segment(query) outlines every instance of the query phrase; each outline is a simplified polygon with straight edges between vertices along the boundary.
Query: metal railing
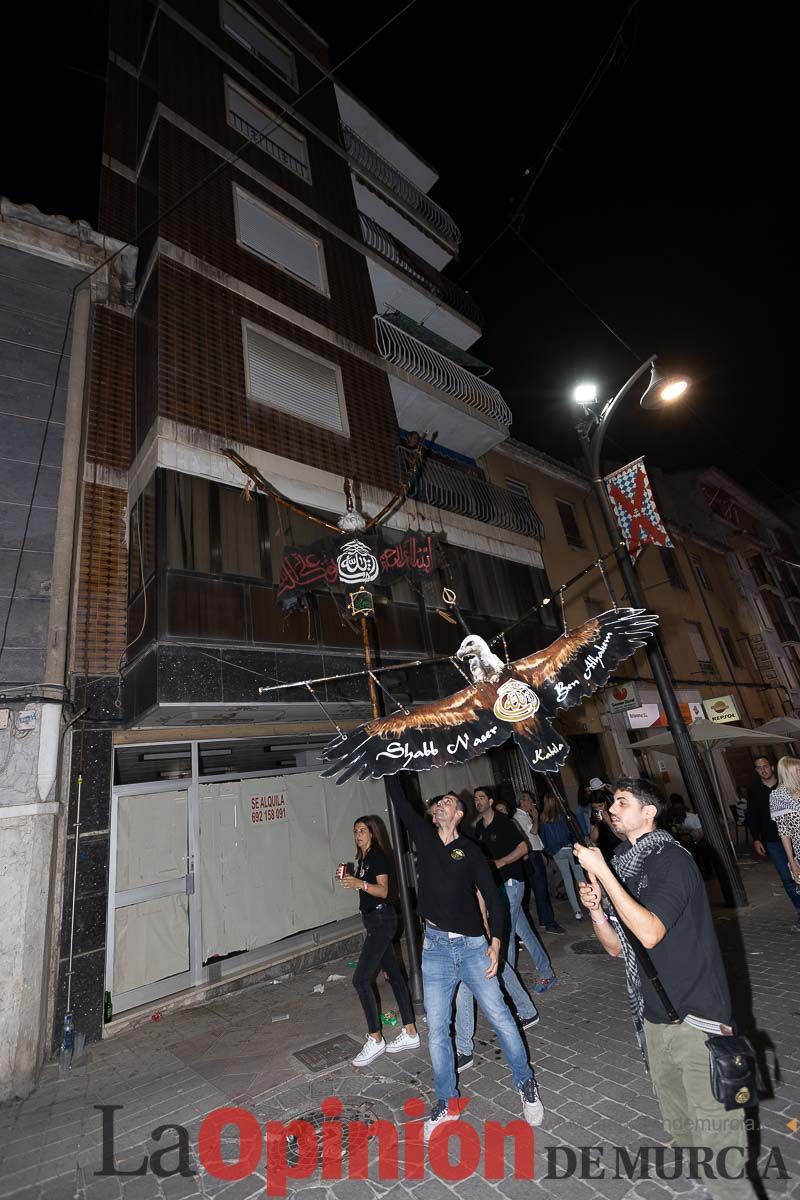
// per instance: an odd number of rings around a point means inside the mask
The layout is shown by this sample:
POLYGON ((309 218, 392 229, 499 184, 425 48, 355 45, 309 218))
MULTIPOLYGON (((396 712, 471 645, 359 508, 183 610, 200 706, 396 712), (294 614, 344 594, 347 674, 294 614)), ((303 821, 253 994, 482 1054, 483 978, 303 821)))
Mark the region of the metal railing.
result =
MULTIPOLYGON (((416 477, 411 493, 413 499, 447 511, 526 536, 540 538, 544 536, 544 530, 541 522, 528 499, 488 482, 477 473, 460 469, 432 457, 427 457, 416 477)), ((401 470, 405 472, 410 465, 411 453, 406 447, 400 447, 401 470)))
POLYGON ((271 139, 268 134, 259 130, 232 110, 229 110, 229 120, 232 127, 245 137, 261 147, 264 151, 306 181, 310 181, 310 172, 308 166, 271 139))
POLYGON ((359 211, 363 241, 369 248, 374 250, 387 261, 413 279, 429 292, 457 311, 476 326, 483 327, 483 317, 480 309, 473 299, 457 285, 443 276, 434 268, 386 230, 372 218, 359 211))
POLYGON ((511 412, 497 389, 377 314, 375 318, 377 347, 383 358, 436 388, 458 399, 476 413, 508 427, 512 420, 511 412))
POLYGON ((447 212, 440 207, 347 125, 339 123, 342 142, 352 162, 368 176, 394 193, 424 222, 449 244, 457 248, 461 240, 460 230, 447 212))

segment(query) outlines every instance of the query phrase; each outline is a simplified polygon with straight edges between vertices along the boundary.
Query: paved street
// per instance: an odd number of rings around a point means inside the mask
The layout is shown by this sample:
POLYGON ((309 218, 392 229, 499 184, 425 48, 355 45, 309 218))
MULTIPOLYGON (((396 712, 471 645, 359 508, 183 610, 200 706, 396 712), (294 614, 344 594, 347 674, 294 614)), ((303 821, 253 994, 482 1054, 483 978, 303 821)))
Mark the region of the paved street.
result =
MULTIPOLYGON (((24 1200, 176 1200, 199 1196, 236 1200, 264 1194, 264 1156, 253 1174, 239 1181, 224 1181, 204 1172, 197 1159, 197 1129, 203 1117, 214 1108, 235 1104, 251 1111, 260 1122, 314 1114, 325 1097, 340 1096, 348 1120, 396 1119, 410 1095, 431 1102, 431 1078, 424 1037, 419 1052, 380 1057, 371 1069, 355 1070, 348 1061, 315 1071, 301 1064, 294 1053, 338 1035, 350 1035, 359 1048, 363 1037, 362 1018, 344 959, 273 984, 263 984, 120 1034, 94 1046, 63 1078, 49 1065, 38 1089, 23 1102, 0 1107, 0 1194, 24 1200), (160 1146, 149 1134, 157 1125, 180 1124, 189 1132, 192 1177, 160 1178, 151 1171, 139 1176, 96 1177, 102 1163, 100 1105, 116 1105, 116 1169, 133 1171, 160 1146), (344 981, 325 982, 329 974, 344 975, 344 981), (325 981, 324 994, 312 990, 325 981)), ((594 1196, 645 1200, 707 1193, 684 1175, 669 1182, 636 1177, 635 1152, 642 1144, 666 1146, 657 1106, 639 1060, 628 1012, 621 961, 579 951, 593 940, 587 920, 578 926, 562 903, 558 912, 568 934, 547 937, 561 983, 540 1000, 541 1023, 527 1036, 547 1115, 536 1135, 536 1182, 510 1178, 489 1184, 478 1172, 461 1182, 445 1184, 426 1167, 423 1180, 380 1181, 373 1161, 370 1182, 347 1180, 323 1184, 318 1173, 287 1185, 304 1191, 304 1200, 367 1200, 376 1194, 392 1200, 411 1194, 420 1200, 473 1200, 496 1192, 509 1200, 548 1195, 577 1200, 594 1196), (549 1147, 601 1147, 605 1179, 546 1178, 549 1147), (615 1147, 626 1148, 634 1162, 634 1178, 615 1178, 615 1147)), ((761 1168, 772 1150, 778 1150, 791 1178, 781 1180, 773 1167, 764 1195, 800 1195, 800 1135, 787 1124, 800 1115, 800 1037, 797 963, 800 937, 790 932, 792 914, 771 867, 745 860, 743 869, 752 907, 736 917, 717 907, 718 926, 742 1024, 763 1052, 773 1094, 761 1101, 758 1139, 761 1168)), ((485 1118, 504 1122, 519 1115, 519 1099, 497 1049, 479 1021, 475 1069, 464 1073, 462 1092, 470 1101, 466 1115, 480 1131, 485 1118)), ((238 1142, 229 1128, 225 1155, 234 1158, 238 1142)), ((175 1169, 177 1153, 164 1155, 163 1170, 175 1169)), ((532 982, 529 959, 522 953, 523 977, 532 982)), ((166 1131, 161 1147, 176 1143, 175 1131, 166 1131)), ((393 1002, 386 984, 381 991, 384 1008, 393 1002)), ((559 1172, 570 1157, 560 1152, 559 1172)))

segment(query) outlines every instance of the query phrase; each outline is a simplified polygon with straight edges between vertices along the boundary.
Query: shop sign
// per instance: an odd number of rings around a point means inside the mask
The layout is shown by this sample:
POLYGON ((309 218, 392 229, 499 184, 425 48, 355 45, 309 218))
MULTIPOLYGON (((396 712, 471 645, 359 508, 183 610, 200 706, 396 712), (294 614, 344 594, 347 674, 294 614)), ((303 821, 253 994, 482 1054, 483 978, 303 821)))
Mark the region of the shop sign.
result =
POLYGON ((618 683, 604 690, 603 697, 606 712, 611 714, 641 708, 641 702, 638 690, 634 683, 618 683))
POLYGON ((703 702, 703 708, 708 719, 714 723, 724 723, 737 722, 740 717, 735 703, 731 695, 726 695, 709 699, 703 702))
POLYGON ((286 789, 269 793, 260 793, 249 797, 249 810, 251 825, 265 825, 271 822, 286 820, 286 789))

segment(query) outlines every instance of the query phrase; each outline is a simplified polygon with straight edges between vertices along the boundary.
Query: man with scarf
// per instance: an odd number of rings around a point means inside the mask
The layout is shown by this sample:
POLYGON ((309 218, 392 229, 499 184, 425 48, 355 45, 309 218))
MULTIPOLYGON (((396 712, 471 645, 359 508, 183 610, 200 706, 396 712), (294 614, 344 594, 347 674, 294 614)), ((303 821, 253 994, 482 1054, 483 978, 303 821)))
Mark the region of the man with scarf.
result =
POLYGON ((725 1200, 751 1199, 755 1193, 746 1175, 747 1139, 742 1109, 727 1110, 714 1098, 710 1084, 709 1053, 705 1043, 707 1036, 731 1034, 732 1011, 730 994, 703 880, 689 852, 668 833, 655 827, 666 806, 660 791, 646 778, 620 778, 609 811, 615 832, 622 839, 609 866, 598 848, 575 844, 574 853, 590 881, 580 886, 582 904, 589 910, 595 934, 609 955, 624 959, 631 1012, 646 1068, 650 1072, 666 1128, 676 1145, 710 1148, 714 1177, 704 1181, 713 1194, 725 1200), (648 953, 669 1002, 680 1018, 672 1021, 656 987, 641 968, 630 939, 631 933, 648 953))

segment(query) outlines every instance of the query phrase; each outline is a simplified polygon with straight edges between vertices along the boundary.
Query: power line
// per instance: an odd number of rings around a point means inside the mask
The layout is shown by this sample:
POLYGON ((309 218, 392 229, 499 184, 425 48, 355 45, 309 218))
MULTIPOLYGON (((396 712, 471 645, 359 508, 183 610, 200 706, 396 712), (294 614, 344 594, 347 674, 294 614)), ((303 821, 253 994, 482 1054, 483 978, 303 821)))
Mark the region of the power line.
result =
POLYGON ((533 192, 553 156, 571 127, 594 93, 614 60, 619 39, 624 28, 640 0, 632 0, 607 47, 532 178, 523 196, 500 231, 469 266, 457 277, 460 284, 470 274, 502 238, 521 218, 533 192))
MULTIPOLYGON (((34 504, 35 489, 39 479, 54 408, 60 372, 69 338, 70 320, 78 289, 135 243, 129 241, 119 247, 92 270, 80 278, 71 290, 69 309, 45 426, 21 544, 18 555, 11 592, 3 625, 3 634, 0 640, 0 661, 5 650, 12 607, 15 597, 34 504)), ((335 65, 327 70, 291 104, 285 105, 275 119, 259 132, 259 138, 265 137, 276 129, 283 127, 285 116, 296 112, 297 106, 327 81, 332 80, 337 72, 408 11, 417 1, 409 0, 404 6, 389 18, 335 65)), ((137 242, 221 173, 238 162, 248 146, 253 145, 253 139, 245 138, 236 152, 222 161, 151 222, 136 231, 137 242)))

